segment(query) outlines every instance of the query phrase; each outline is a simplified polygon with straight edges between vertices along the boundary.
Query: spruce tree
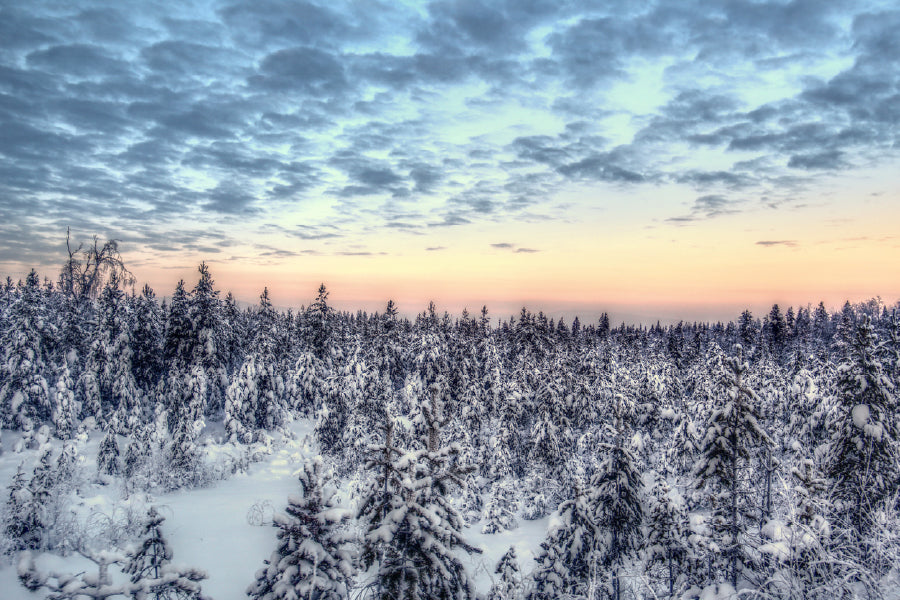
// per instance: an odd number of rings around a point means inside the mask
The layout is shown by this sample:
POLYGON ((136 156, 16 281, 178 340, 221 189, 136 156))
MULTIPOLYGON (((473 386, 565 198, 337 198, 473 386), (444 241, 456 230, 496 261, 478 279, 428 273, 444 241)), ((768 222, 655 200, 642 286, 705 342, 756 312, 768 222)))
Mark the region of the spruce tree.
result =
POLYGON ((143 600, 204 600, 199 581, 207 578, 207 574, 198 569, 181 567, 170 564, 173 554, 162 532, 162 525, 165 519, 155 508, 151 506, 144 524, 142 539, 139 547, 127 556, 128 560, 123 569, 124 573, 130 576, 131 585, 127 589, 133 598, 143 600))
POLYGON ((17 429, 33 427, 50 418, 51 402, 49 385, 46 379, 46 351, 47 333, 44 329, 46 319, 43 294, 37 274, 33 269, 27 277, 10 309, 9 323, 3 334, 3 361, 0 368, 0 416, 5 425, 17 429))
POLYGON ((132 299, 134 319, 134 328, 132 336, 132 370, 135 381, 138 387, 145 395, 150 394, 161 377, 164 369, 162 359, 165 325, 160 306, 153 291, 149 286, 145 284, 140 295, 132 299))
POLYGON ((496 578, 490 590, 486 600, 514 600, 517 596, 522 583, 522 576, 518 562, 514 546, 510 546, 509 550, 502 556, 494 570, 494 574, 496 578))
POLYGON ((35 549, 39 547, 42 536, 44 524, 41 517, 42 507, 36 504, 35 498, 25 480, 25 475, 22 464, 20 464, 8 488, 8 495, 5 508, 4 533, 11 543, 13 550, 35 549))
POLYGON ((649 511, 647 517, 647 535, 645 553, 649 565, 661 564, 666 574, 661 578, 667 583, 668 597, 675 598, 676 584, 688 550, 688 515, 684 505, 675 502, 670 494, 670 488, 666 480, 657 475, 651 493, 649 511))
POLYGON ((231 439, 244 442, 250 442, 258 430, 272 431, 284 423, 286 408, 286 386, 276 355, 275 342, 278 322, 266 288, 260 296, 260 305, 256 313, 255 330, 250 350, 239 372, 227 390, 225 404, 225 429, 231 439))
POLYGON ((191 372, 193 378, 203 378, 203 383, 192 385, 193 391, 204 395, 200 398, 193 401, 201 407, 203 414, 220 414, 224 407, 224 401, 227 379, 227 347, 222 338, 222 307, 208 267, 204 262, 197 268, 200 274, 198 282, 191 293, 188 309, 188 317, 191 324, 193 341, 193 352, 191 358, 191 372))
POLYGON ((851 542, 850 547, 858 549, 862 557, 866 557, 875 515, 883 501, 892 496, 897 489, 898 473, 897 422, 895 414, 897 405, 892 383, 885 372, 880 355, 883 348, 875 334, 869 317, 865 316, 850 339, 847 357, 838 369, 839 405, 829 427, 832 432, 826 472, 831 481, 831 490, 837 511, 837 518, 851 542))
POLYGON ((573 496, 560 504, 556 515, 551 519, 547 538, 541 544, 541 551, 535 559, 538 564, 532 575, 532 585, 526 600, 555 600, 566 595, 585 596, 598 574, 596 551, 601 534, 597 527, 594 516, 595 508, 586 490, 576 489, 573 496))
POLYGON ((735 356, 724 358, 723 397, 710 416, 702 442, 701 454, 694 470, 697 488, 706 491, 708 503, 713 515, 712 525, 715 539, 726 567, 728 580, 735 588, 742 567, 752 567, 755 559, 747 534, 757 515, 752 500, 751 479, 752 459, 755 451, 763 445, 772 443, 768 435, 760 426, 758 415, 759 397, 747 384, 745 377, 750 367, 744 359, 742 347, 738 344, 735 348, 735 356))
POLYGON ((104 475, 116 476, 120 474, 120 452, 116 434, 112 426, 106 433, 100 445, 97 460, 98 473, 104 475))
POLYGON ((78 412, 74 391, 75 387, 67 360, 64 359, 62 365, 58 371, 54 394, 54 405, 52 413, 52 419, 55 426, 56 437, 62 440, 68 440, 73 436, 78 412))
POLYGON ((321 459, 317 457, 306 463, 299 475, 302 495, 290 497, 284 514, 276 514, 272 522, 278 529, 278 545, 265 566, 256 573, 256 582, 248 588, 247 594, 255 600, 273 600, 279 598, 316 598, 320 600, 340 600, 348 597, 350 583, 354 572, 350 535, 342 529, 342 524, 350 517, 350 513, 340 508, 336 500, 336 491, 330 483, 330 476, 324 472, 321 459))
POLYGON ((463 478, 472 468, 458 464, 460 449, 458 445, 440 446, 440 436, 443 419, 439 390, 433 385, 429 390, 431 398, 420 408, 425 427, 420 449, 404 452, 393 446, 392 425, 385 425, 385 444, 372 448, 367 467, 375 471, 376 478, 360 505, 359 515, 365 525, 364 567, 378 562, 375 597, 379 600, 398 598, 421 600, 436 598, 451 600, 470 600, 474 598, 474 585, 455 550, 460 549, 470 553, 479 551, 465 542, 462 533, 464 522, 449 500, 451 488, 463 486, 463 478))
POLYGON ((635 553, 642 540, 641 529, 643 514, 640 475, 636 469, 636 461, 628 445, 630 438, 626 423, 626 400, 620 396, 614 406, 614 422, 606 426, 604 438, 611 441, 604 444, 604 458, 591 480, 590 486, 591 502, 595 508, 594 519, 597 527, 604 537, 597 540, 597 559, 602 566, 611 569, 611 597, 617 600, 621 598, 620 571, 625 558, 635 553))
POLYGON ((514 529, 518 525, 515 515, 515 506, 513 482, 505 479, 494 483, 491 489, 490 498, 484 511, 485 524, 482 528, 482 533, 491 534, 514 529))

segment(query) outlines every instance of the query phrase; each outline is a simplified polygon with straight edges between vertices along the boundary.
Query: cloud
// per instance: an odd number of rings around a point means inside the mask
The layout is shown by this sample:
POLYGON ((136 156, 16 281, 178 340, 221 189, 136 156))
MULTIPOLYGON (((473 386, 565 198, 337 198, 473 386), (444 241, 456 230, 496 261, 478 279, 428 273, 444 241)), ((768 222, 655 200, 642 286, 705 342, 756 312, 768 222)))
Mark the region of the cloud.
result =
POLYGON ((790 168, 804 169, 809 170, 837 170, 845 167, 846 163, 843 159, 843 151, 835 150, 821 152, 801 155, 794 155, 790 157, 788 164, 790 168))
POLYGON ((732 214, 739 212, 737 207, 738 202, 717 194, 698 196, 694 201, 689 214, 685 215, 667 218, 666 221, 677 224, 682 224, 732 214))
POLYGON ((26 57, 27 66, 52 73, 83 77, 120 75, 130 70, 124 61, 111 57, 100 47, 87 44, 69 44, 54 46, 29 53, 26 57))
POLYGON ((768 247, 779 246, 792 247, 796 247, 797 245, 796 241, 792 240, 766 240, 764 241, 758 241, 754 244, 761 246, 768 247))
POLYGON ((448 227, 466 225, 472 222, 468 219, 456 214, 450 214, 445 216, 441 222, 434 222, 428 223, 428 227, 448 227))
POLYGON ((579 161, 561 166, 558 171, 567 177, 593 179, 603 181, 619 183, 641 183, 645 181, 645 177, 639 173, 616 164, 614 156, 610 153, 601 153, 590 156, 579 161))
POLYGON ((208 201, 201 204, 205 210, 229 214, 252 214, 258 211, 253 205, 257 199, 244 183, 234 181, 219 183, 216 188, 207 193, 208 201))
POLYGON ((429 247, 425 248, 426 251, 431 252, 446 250, 447 248, 444 246, 432 246, 434 247, 429 247))
POLYGON ((497 249, 506 250, 512 250, 513 253, 536 253, 540 251, 532 248, 522 247, 518 247, 514 244, 505 242, 495 243, 490 244, 493 248, 497 249))
MULTIPOLYGON (((133 238, 186 221, 185 243, 206 248, 202 223, 262 225, 290 220, 310 226, 287 235, 312 242, 389 230, 415 232, 521 219, 565 219, 568 211, 553 210, 562 196, 611 183, 620 193, 656 191, 659 185, 687 186, 697 198, 682 214, 670 214, 662 201, 648 218, 678 225, 766 205, 778 207, 818 191, 826 176, 897 163, 900 146, 900 11, 888 4, 724 0, 634 3, 437 1, 414 7, 399 2, 229 1, 170 7, 142 3, 125 10, 99 5, 88 8, 37 2, 6 5, 0 24, 0 188, 1 233, 16 237, 24 228, 53 227, 75 205, 91 209, 84 226, 118 231, 133 238)), ((6 255, 38 256, 11 242, 6 255)))
POLYGON ((251 76, 249 83, 280 91, 299 91, 327 95, 334 95, 345 89, 349 83, 345 80, 344 68, 338 56, 312 47, 296 47, 276 51, 264 58, 259 67, 259 74, 251 76))

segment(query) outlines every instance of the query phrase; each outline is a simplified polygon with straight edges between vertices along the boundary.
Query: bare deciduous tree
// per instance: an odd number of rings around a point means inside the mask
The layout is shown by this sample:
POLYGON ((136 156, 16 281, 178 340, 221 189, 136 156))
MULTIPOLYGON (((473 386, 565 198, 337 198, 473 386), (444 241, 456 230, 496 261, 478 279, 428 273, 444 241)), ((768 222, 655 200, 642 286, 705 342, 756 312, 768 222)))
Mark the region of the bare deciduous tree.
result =
POLYGON ((134 275, 126 268, 119 252, 117 240, 108 240, 103 244, 95 234, 91 244, 86 247, 81 242, 73 251, 71 241, 71 231, 67 229, 66 245, 68 257, 60 273, 59 284, 64 293, 82 299, 88 298, 96 299, 104 285, 110 278, 115 277, 124 288, 135 283, 134 275))

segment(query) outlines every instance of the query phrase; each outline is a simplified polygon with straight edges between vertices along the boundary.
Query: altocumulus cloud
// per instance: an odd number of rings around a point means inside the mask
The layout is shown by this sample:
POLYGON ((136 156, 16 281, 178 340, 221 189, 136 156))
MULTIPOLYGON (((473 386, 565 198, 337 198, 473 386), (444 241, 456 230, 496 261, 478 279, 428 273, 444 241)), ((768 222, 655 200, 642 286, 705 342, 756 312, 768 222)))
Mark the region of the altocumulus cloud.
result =
POLYGON ((35 260, 73 219, 71 206, 79 206, 78 226, 138 243, 180 223, 171 249, 208 249, 210 222, 221 228, 222 242, 239 238, 238 226, 262 236, 265 224, 305 223, 284 234, 311 244, 388 229, 413 235, 435 227, 465 227, 480 221, 524 220, 567 188, 599 185, 631 190, 667 183, 691 187, 697 199, 682 212, 660 202, 651 218, 681 224, 749 209, 748 198, 763 198, 775 208, 816 187, 821 176, 896 161, 900 138, 900 9, 892 2, 693 0, 615 3, 434 2, 419 8, 378 0, 371 2, 216 2, 193 5, 137 3, 126 10, 117 2, 7 3, 0 11, 0 260, 35 260), (645 83, 623 100, 615 90, 645 83), (29 231, 34 250, 27 250, 21 232, 29 231))

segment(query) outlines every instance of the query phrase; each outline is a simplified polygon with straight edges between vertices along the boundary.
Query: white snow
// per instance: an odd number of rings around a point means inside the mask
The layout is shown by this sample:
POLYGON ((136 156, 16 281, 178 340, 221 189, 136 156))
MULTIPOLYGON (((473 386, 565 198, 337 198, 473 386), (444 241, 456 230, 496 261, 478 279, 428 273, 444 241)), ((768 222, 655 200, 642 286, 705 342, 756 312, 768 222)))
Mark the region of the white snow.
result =
MULTIPOLYGON (((184 490, 149 497, 135 495, 123 501, 121 486, 93 484, 81 491, 74 509, 85 519, 91 512, 122 516, 129 511, 141 513, 148 506, 156 506, 166 520, 162 528, 173 552, 173 562, 191 566, 207 572, 209 577, 201 582, 202 592, 215 600, 244 600, 245 590, 276 546, 276 529, 271 526, 271 512, 260 520, 251 519, 253 506, 281 512, 289 496, 300 492, 296 474, 303 462, 315 455, 308 442, 314 426, 310 420, 298 420, 290 425, 295 438, 272 446, 271 454, 258 453, 261 462, 251 463, 247 473, 238 473, 207 488, 184 490)), ((464 536, 468 543, 481 550, 482 554, 459 554, 480 593, 487 593, 493 581, 495 565, 510 546, 515 546, 520 568, 525 575, 534 569, 534 560, 547 533, 549 517, 533 521, 519 519, 520 526, 514 530, 491 534, 480 534, 484 522, 478 521, 465 529, 464 536)), ((33 600, 44 596, 45 592, 30 593, 17 580, 15 557, 0 559, 0 596, 5 600, 33 600)), ((35 553, 36 563, 41 570, 75 573, 96 568, 91 562, 76 554, 63 557, 52 553, 35 553)), ((0 453, 0 487, 5 490, 23 459, 28 473, 39 456, 37 449, 25 449, 22 454, 0 453)), ((80 450, 90 471, 95 461, 101 435, 97 431, 80 450)), ((203 446, 211 462, 237 451, 230 445, 209 443, 203 446)), ((14 442, 22 433, 4 430, 2 434, 5 443, 14 442)), ((110 567, 114 582, 121 576, 116 567, 110 567)))
POLYGON ((864 404, 860 404, 853 407, 851 414, 854 425, 862 430, 866 425, 870 415, 870 410, 868 405, 864 404))

